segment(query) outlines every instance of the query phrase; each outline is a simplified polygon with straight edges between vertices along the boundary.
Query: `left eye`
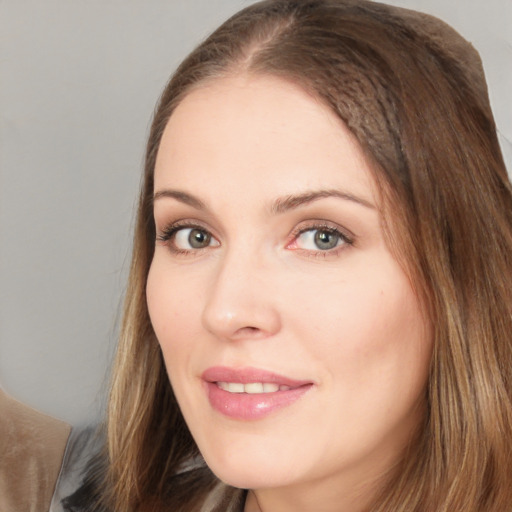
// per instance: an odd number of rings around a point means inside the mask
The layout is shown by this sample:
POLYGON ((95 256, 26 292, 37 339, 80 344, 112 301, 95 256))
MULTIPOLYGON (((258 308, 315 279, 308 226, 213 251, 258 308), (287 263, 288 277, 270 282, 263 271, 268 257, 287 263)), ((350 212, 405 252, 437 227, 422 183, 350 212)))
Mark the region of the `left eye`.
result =
POLYGON ((297 237, 295 244, 297 248, 315 251, 319 250, 322 251, 333 249, 347 242, 344 236, 339 232, 333 229, 319 228, 309 229, 300 233, 297 237))
POLYGON ((183 228, 176 231, 173 238, 173 244, 179 249, 185 250, 196 249, 201 249, 210 246, 218 245, 218 243, 211 235, 208 231, 196 227, 192 228, 183 228))

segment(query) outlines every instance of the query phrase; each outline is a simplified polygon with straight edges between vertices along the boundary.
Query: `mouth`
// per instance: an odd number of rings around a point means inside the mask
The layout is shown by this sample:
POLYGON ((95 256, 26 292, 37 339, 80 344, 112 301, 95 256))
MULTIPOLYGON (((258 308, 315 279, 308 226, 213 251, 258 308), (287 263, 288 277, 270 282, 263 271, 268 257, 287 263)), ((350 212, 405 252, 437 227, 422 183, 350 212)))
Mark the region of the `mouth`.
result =
POLYGON ((313 382, 293 379, 267 371, 251 368, 212 367, 205 371, 202 376, 209 402, 214 410, 229 418, 248 421, 261 419, 293 404, 314 386, 313 382))
POLYGON ((278 391, 287 391, 293 389, 290 386, 275 384, 276 383, 260 382, 249 383, 245 384, 236 382, 216 382, 217 386, 221 389, 230 393, 244 393, 251 394, 270 393, 274 393, 278 391))

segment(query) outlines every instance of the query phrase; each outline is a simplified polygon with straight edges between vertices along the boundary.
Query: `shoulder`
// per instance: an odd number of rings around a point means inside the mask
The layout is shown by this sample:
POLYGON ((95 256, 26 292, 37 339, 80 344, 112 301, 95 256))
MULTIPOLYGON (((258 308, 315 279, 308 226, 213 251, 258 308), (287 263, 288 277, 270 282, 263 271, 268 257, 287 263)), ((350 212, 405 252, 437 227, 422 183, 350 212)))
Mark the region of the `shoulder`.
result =
POLYGON ((43 512, 49 509, 51 499, 60 470, 70 430, 69 425, 32 409, 8 396, 0 388, 0 510, 15 510, 19 512, 38 510, 43 512))
POLYGON ((101 492, 101 486, 106 473, 107 461, 103 450, 105 439, 103 431, 99 426, 80 427, 73 428, 67 444, 61 471, 55 490, 50 512, 83 512, 91 510, 100 510, 98 503, 101 492))
MULTIPOLYGON (((108 463, 105 447, 105 436, 101 429, 87 428, 89 429, 74 429, 70 437, 62 469, 50 512, 108 512, 104 505, 104 495, 106 488, 106 478, 108 463)), ((148 495, 136 508, 141 512, 150 512, 172 510, 176 512, 242 512, 246 494, 244 490, 233 488, 219 481, 201 459, 191 459, 176 473, 165 482, 165 489, 154 495, 148 495)))

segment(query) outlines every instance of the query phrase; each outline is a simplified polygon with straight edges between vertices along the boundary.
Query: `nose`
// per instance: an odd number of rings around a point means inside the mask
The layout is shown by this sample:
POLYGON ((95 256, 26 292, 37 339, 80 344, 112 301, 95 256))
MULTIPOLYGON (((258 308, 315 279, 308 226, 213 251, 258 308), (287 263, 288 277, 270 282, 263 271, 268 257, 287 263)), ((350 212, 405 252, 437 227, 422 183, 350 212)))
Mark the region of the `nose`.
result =
POLYGON ((228 340, 256 339, 269 337, 277 333, 281 327, 281 319, 276 302, 272 282, 275 277, 271 268, 267 266, 255 255, 232 254, 226 256, 219 261, 211 283, 204 307, 202 320, 204 327, 218 338, 228 340))

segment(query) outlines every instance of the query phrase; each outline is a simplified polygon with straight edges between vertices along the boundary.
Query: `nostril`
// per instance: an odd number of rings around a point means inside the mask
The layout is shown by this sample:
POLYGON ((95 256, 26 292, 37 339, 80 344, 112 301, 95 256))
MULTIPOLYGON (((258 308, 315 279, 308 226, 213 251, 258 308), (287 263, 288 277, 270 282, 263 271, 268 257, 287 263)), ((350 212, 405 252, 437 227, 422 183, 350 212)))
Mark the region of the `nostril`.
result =
POLYGON ((251 333, 255 333, 261 330, 256 327, 251 326, 247 326, 242 328, 241 328, 237 331, 240 332, 244 332, 248 334, 251 333))
POLYGON ((253 337, 261 335, 264 335, 264 331, 256 327, 250 326, 244 326, 246 327, 239 328, 235 333, 235 337, 241 338, 242 337, 253 337))

